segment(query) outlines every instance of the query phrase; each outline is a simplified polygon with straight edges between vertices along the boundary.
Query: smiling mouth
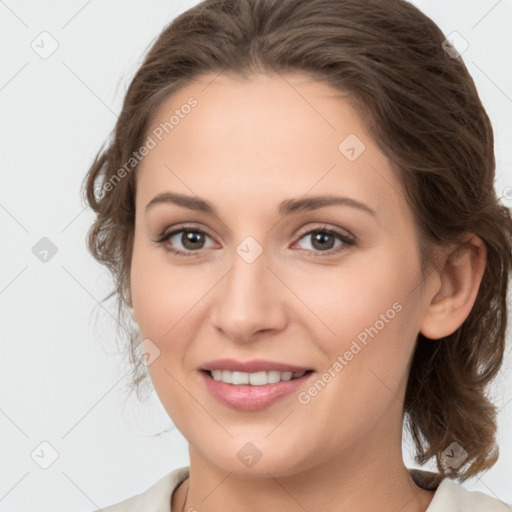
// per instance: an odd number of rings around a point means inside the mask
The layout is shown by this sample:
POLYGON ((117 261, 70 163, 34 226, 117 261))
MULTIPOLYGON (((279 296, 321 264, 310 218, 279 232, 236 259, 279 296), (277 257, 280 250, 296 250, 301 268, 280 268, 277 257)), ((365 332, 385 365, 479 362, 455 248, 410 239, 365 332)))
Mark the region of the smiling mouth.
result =
POLYGON ((250 372, 231 371, 212 368, 211 370, 202 368, 199 372, 209 393, 219 402, 223 405, 241 412, 251 412, 262 411, 281 400, 294 394, 311 379, 314 378, 315 371, 311 369, 305 369, 296 372, 275 370, 250 372))

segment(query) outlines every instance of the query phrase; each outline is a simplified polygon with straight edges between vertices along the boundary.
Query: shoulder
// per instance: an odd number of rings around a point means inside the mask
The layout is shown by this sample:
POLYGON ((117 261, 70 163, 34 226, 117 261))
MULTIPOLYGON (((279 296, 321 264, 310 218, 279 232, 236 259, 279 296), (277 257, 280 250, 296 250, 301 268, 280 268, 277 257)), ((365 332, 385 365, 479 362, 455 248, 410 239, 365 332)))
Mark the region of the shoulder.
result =
POLYGON ((512 512, 512 506, 479 491, 470 491, 449 478, 444 478, 440 484, 429 507, 426 512, 442 512, 446 511, 469 512, 512 512))
MULTIPOLYGON (((145 491, 116 504, 101 508, 101 512, 139 512, 142 510, 151 510, 151 512, 171 512, 170 504, 172 494, 177 487, 189 476, 189 467, 185 466, 176 469, 167 474, 145 491)), ((99 510, 94 511, 99 512, 99 510)))
POLYGON ((420 470, 413 469, 409 469, 411 475, 418 485, 426 489, 435 489, 435 494, 426 512, 512 512, 512 506, 479 491, 470 491, 451 479, 447 478, 442 479, 438 474, 420 470))

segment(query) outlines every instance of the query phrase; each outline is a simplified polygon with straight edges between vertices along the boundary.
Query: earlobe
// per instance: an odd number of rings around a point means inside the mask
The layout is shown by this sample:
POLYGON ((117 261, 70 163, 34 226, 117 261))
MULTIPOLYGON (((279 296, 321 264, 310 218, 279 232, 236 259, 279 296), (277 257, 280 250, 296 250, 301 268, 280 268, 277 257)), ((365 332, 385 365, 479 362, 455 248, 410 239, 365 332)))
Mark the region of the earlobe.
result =
POLYGON ((485 245, 480 238, 475 235, 470 235, 466 241, 447 256, 441 267, 436 271, 438 280, 430 298, 421 323, 420 331, 426 338, 437 339, 448 336, 458 329, 468 316, 475 302, 485 268, 487 251, 485 245))

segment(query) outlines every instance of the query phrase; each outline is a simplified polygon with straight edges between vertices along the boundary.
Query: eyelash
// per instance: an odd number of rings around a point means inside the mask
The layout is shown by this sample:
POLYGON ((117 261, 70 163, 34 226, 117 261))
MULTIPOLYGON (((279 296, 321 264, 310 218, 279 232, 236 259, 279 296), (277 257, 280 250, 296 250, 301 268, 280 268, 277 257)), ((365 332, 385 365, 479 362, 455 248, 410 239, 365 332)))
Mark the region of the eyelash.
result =
MULTIPOLYGON (((344 243, 337 248, 326 251, 304 250, 316 257, 325 257, 340 253, 347 249, 347 246, 351 246, 355 245, 355 237, 351 237, 336 229, 326 226, 320 226, 300 234, 298 241, 308 235, 315 233, 327 234, 336 237, 344 243)), ((164 231, 160 234, 154 242, 160 245, 162 245, 175 235, 186 231, 190 232, 203 234, 211 238, 206 232, 194 225, 183 225, 178 228, 168 233, 164 231)), ((165 246, 165 250, 179 257, 199 257, 201 250, 185 252, 165 246)))

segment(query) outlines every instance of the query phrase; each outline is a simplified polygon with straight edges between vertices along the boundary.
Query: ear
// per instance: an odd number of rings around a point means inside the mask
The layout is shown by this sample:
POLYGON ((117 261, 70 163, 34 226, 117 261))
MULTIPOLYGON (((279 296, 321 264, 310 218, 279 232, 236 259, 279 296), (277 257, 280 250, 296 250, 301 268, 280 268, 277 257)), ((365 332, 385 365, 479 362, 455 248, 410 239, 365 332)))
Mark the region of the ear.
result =
POLYGON ((485 245, 480 238, 475 235, 470 235, 464 243, 448 255, 437 269, 431 279, 427 297, 428 303, 421 322, 420 331, 426 338, 437 339, 448 336, 458 329, 468 316, 474 304, 486 265, 487 252, 485 245))

